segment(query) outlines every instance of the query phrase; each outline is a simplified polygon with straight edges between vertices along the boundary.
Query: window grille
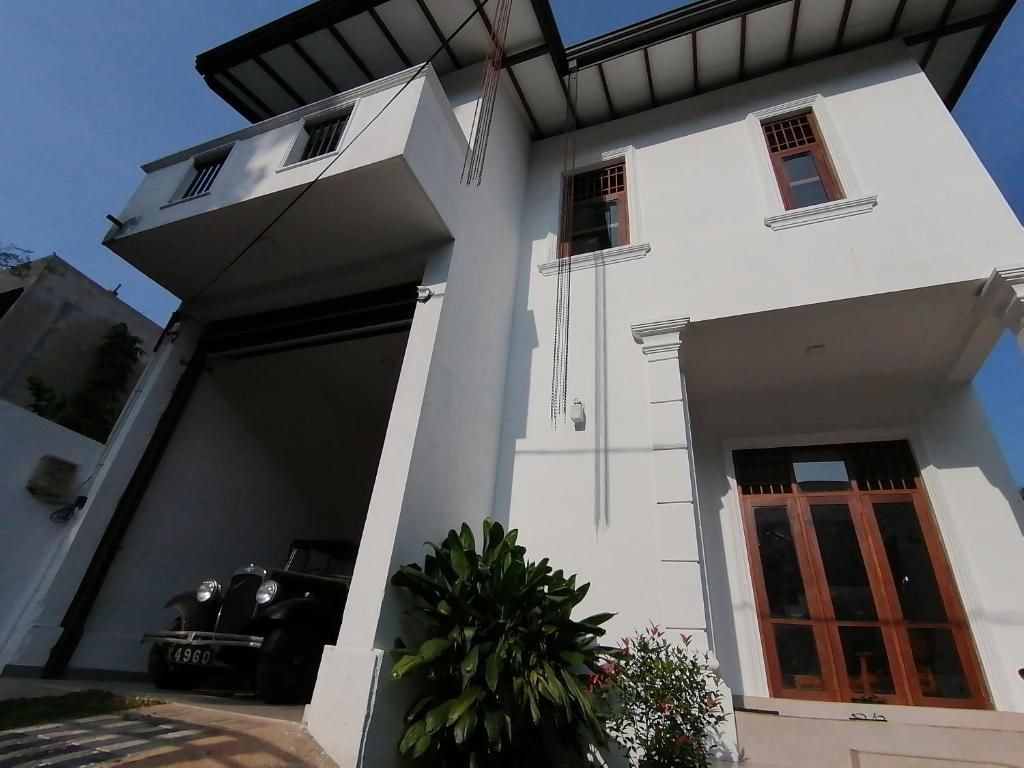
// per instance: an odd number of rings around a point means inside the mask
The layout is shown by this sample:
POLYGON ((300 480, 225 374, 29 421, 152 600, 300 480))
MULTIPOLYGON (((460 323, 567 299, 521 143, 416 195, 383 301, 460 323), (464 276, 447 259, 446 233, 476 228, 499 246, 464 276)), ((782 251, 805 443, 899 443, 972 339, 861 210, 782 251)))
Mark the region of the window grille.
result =
POLYGON ((344 115, 320 122, 306 127, 308 138, 299 161, 309 160, 333 152, 337 149, 342 132, 348 116, 344 115))
POLYGON ((625 165, 621 163, 616 165, 575 176, 573 180, 573 192, 574 202, 579 202, 602 198, 606 196, 625 192, 625 165))
POLYGON ((769 149, 773 153, 808 145, 816 142, 815 134, 806 114, 769 123, 763 126, 769 149))
POLYGON ((183 194, 181 199, 188 199, 208 192, 224 164, 227 156, 222 156, 215 159, 195 161, 194 166, 195 174, 183 194))

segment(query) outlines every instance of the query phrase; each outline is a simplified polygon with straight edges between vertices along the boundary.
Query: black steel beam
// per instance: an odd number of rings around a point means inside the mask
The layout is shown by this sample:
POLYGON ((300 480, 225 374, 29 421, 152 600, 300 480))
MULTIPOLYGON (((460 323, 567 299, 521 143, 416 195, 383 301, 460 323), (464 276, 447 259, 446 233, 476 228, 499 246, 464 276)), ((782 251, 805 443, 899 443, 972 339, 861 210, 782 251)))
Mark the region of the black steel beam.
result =
POLYGON ((699 67, 698 60, 698 31, 691 32, 692 47, 691 45, 692 59, 693 89, 694 94, 700 93, 699 67))
POLYGON ((892 19, 889 30, 889 37, 891 38, 895 36, 903 15, 908 0, 899 0, 892 19))
POLYGON ((698 1, 649 19, 569 47, 565 55, 571 60, 577 60, 581 69, 635 50, 689 34, 713 25, 740 17, 746 14, 785 3, 792 0, 698 0, 698 1))
POLYGON ((801 0, 793 0, 793 8, 786 57, 787 66, 791 65, 794 59, 796 39, 800 18, 801 0))
POLYGON ((651 106, 654 107, 658 106, 658 102, 655 91, 653 80, 653 76, 649 53, 649 49, 645 47, 643 52, 646 74, 651 106))
POLYGON ((602 88, 612 119, 617 119, 619 116, 612 100, 610 92, 605 74, 604 69, 602 64, 598 64, 597 68, 602 88))
POLYGON ((270 109, 270 107, 258 97, 230 71, 225 69, 218 74, 225 79, 268 116, 277 114, 275 110, 270 109))
POLYGON ((515 74, 513 68, 509 67, 506 70, 514 89, 516 92, 532 126, 534 138, 538 138, 542 135, 542 131, 529 102, 515 74))
POLYGON ((327 74, 312 58, 302 47, 300 43, 296 40, 289 43, 292 49, 308 67, 332 93, 338 93, 342 91, 327 74))
POLYGON ((269 114, 261 115, 253 108, 213 76, 208 75, 203 77, 208 86, 220 97, 249 121, 254 123, 259 122, 270 116, 269 114))
POLYGON ((503 66, 508 67, 512 67, 543 56, 549 55, 550 51, 546 45, 542 44, 526 49, 522 50, 510 55, 506 55, 503 60, 503 66))
POLYGON ((462 66, 459 60, 443 32, 440 28, 426 3, 426 0, 416 0, 417 4, 432 30, 456 69, 458 69, 462 66))
POLYGON ((994 22, 1001 23, 1003 16, 997 11, 965 19, 938 27, 919 33, 905 37, 904 41, 906 45, 913 46, 928 42, 932 42, 947 36, 956 34, 980 27, 989 25, 994 22))
POLYGON ((989 14, 992 18, 988 23, 972 50, 965 64, 946 99, 947 106, 951 109, 955 106, 966 88, 984 55, 988 49, 1004 21, 1014 5, 1015 0, 1003 0, 995 11, 989 14))
MULTIPOLYGON (((941 28, 946 26, 957 0, 948 0, 939 19, 937 27, 941 28)), ((923 71, 928 65, 938 43, 938 37, 929 42, 921 62, 921 67, 923 71)))
POLYGON ((325 28, 346 54, 354 63, 368 81, 376 79, 372 72, 357 53, 333 24, 325 28))
POLYGON ((356 15, 372 9, 387 0, 319 0, 311 4, 201 54, 196 58, 196 68, 202 74, 211 74, 244 62, 256 56, 356 15))
POLYGON ((745 79, 746 69, 746 55, 747 33, 747 21, 748 15, 744 14, 740 19, 741 21, 740 38, 739 61, 739 76, 740 80, 745 79))
POLYGON ((390 30, 376 11, 372 8, 368 10, 370 16, 389 43, 406 68, 412 66, 412 62, 400 45, 390 30))
POLYGON ((262 57, 257 55, 253 59, 254 63, 274 82, 295 102, 298 107, 305 106, 306 102, 262 57))
POLYGON ((845 1, 836 36, 835 47, 836 52, 841 51, 843 46, 845 34, 853 2, 853 0, 845 0, 845 1))

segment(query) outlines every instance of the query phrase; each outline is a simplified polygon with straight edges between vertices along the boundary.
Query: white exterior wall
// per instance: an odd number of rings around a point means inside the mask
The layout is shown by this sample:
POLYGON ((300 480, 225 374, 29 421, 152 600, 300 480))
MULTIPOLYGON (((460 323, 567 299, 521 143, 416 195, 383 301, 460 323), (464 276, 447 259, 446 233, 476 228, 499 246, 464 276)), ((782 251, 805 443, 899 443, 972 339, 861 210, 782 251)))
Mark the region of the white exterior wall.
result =
MULTIPOLYGON (((1018 223, 930 84, 900 44, 892 44, 818 62, 577 133, 577 168, 600 161, 602 154, 626 146, 632 240, 650 243, 648 255, 573 272, 569 400, 579 396, 588 406, 587 430, 579 433, 568 424, 553 432, 548 414, 556 277, 537 268, 554 257, 563 144, 557 139, 535 145, 531 159, 496 508, 498 515, 507 514, 529 550, 594 583, 586 608, 619 611, 608 630, 614 639, 648 622, 697 615, 704 599, 695 586, 667 583, 657 575, 667 536, 687 537, 674 543, 691 559, 718 556, 697 525, 659 522, 659 488, 652 478, 665 476, 651 447, 674 429, 685 446, 684 425, 664 421, 650 405, 648 365, 629 332, 632 324, 666 318, 689 318, 691 322, 961 281, 982 281, 997 263, 1018 261, 1023 241, 1018 223), (751 113, 820 93, 838 141, 828 148, 843 153, 863 195, 877 195, 877 206, 864 214, 778 231, 766 227, 765 218, 777 212, 774 181, 763 181, 758 157, 764 144, 747 119, 751 113)), ((722 447, 701 449, 702 431, 732 407, 726 399, 709 415, 691 400, 700 500, 714 515, 726 474, 720 459, 705 458, 722 447)), ((735 658, 728 614, 745 606, 717 600, 722 573, 710 577, 713 624, 724 611, 721 652, 728 682, 745 691, 759 661, 735 658)), ((895 410, 896 396, 864 423, 845 411, 847 400, 835 399, 836 429, 916 425, 895 410)), ((1007 520, 1006 502, 991 514, 1007 520)), ((845 392, 854 397, 859 385, 852 380, 845 392)), ((771 425, 779 435, 799 430, 771 425)), ((1021 706, 1003 695, 1000 706, 1021 706)), ((744 435, 766 434, 753 426, 744 435)))
POLYGON ((403 72, 340 95, 259 123, 253 126, 152 162, 143 166, 146 176, 117 218, 128 225, 117 235, 131 234, 231 205, 307 184, 330 165, 325 176, 334 176, 400 156, 405 149, 425 83, 435 77, 429 68, 396 98, 397 93, 415 70, 403 72), (346 151, 334 163, 335 152, 304 163, 283 166, 293 146, 303 133, 304 122, 322 112, 344 106, 352 109, 339 146, 344 146, 365 129, 375 115, 393 98, 387 109, 387 120, 376 120, 372 132, 366 131, 350 151, 346 151), (176 193, 180 194, 193 166, 193 158, 228 146, 230 153, 208 194, 176 203, 176 193))
POLYGON ((71 523, 67 536, 62 540, 60 552, 48 568, 30 604, 20 617, 8 641, 9 663, 29 667, 41 667, 46 663, 50 650, 62 633, 61 623, 119 500, 137 466, 155 428, 169 401, 184 368, 183 363, 194 350, 199 330, 193 323, 183 323, 179 331, 166 338, 133 391, 104 449, 91 484, 88 502, 71 523))
POLYGON ((42 456, 50 455, 78 464, 71 486, 70 498, 87 493, 87 483, 104 448, 101 444, 0 399, 0 474, 0 583, 5 586, 0 592, 0 670, 11 661, 14 650, 8 642, 23 612, 29 609, 47 571, 54 563, 74 526, 70 523, 54 523, 48 517, 59 505, 44 502, 31 495, 25 487, 42 456))
MULTIPOLYGON (((410 155, 410 164, 426 188, 439 190, 434 199, 454 211, 453 242, 430 258, 423 284, 433 287, 436 295, 417 309, 378 474, 351 593, 337 647, 326 650, 313 700, 305 715, 311 732, 340 765, 379 765, 383 755, 394 755, 409 691, 390 683, 390 661, 380 649, 390 647, 398 635, 414 636, 422 629, 405 623, 402 614, 407 596, 392 594, 389 578, 401 564, 423 560, 423 541, 443 538, 449 528, 468 522, 475 527, 491 512, 500 437, 519 249, 519 236, 530 136, 513 94, 503 88, 499 93, 483 185, 468 187, 458 185, 464 145, 439 158, 410 155)), ((443 82, 461 125, 468 130, 479 88, 480 70, 475 67, 455 73, 443 82)), ((426 121, 448 120, 441 111, 420 113, 414 134, 426 135, 432 128, 426 121)))

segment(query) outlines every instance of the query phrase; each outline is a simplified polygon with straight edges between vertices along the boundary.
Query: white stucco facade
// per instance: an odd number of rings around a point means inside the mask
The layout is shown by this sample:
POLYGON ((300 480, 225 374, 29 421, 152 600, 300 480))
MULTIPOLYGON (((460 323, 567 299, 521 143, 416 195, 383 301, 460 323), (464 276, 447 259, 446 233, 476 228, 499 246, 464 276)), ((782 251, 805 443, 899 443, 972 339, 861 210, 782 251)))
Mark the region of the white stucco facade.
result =
MULTIPOLYGON (((22 625, 16 664, 44 664, 68 602, 206 323, 414 280, 433 293, 415 308, 389 403, 381 404, 372 441, 304 444, 288 458, 302 465, 371 452, 357 468, 358 512, 346 534, 359 537, 360 551, 338 643, 326 649, 314 698, 305 715, 310 730, 341 765, 389 765, 407 694, 389 681, 386 648, 407 628, 388 580, 399 565, 422 559, 422 543, 490 516, 518 530, 528 551, 593 584, 583 610, 616 612, 607 629, 614 640, 654 621, 711 650, 733 695, 771 696, 732 456, 733 450, 892 440, 910 442, 969 626, 990 705, 999 710, 1024 713, 1024 616, 1015 586, 1024 580, 1024 505, 969 382, 1000 331, 1021 332, 1019 263, 1024 263, 1020 225, 906 45, 889 42, 798 66, 573 132, 574 166, 578 171, 625 162, 630 239, 624 247, 572 257, 567 398, 583 402, 583 428, 550 418, 560 205, 566 145, 560 136, 536 141, 510 81, 499 89, 483 185, 468 187, 458 181, 478 102, 479 66, 438 75, 429 67, 313 104, 146 166, 148 175, 119 218, 128 226, 107 236, 112 249, 187 297, 297 189, 331 161, 281 168, 304 118, 334 108, 352 109, 345 136, 367 130, 282 230, 266 235, 249 262, 188 308, 192 314, 167 338, 128 407, 94 484, 89 521, 30 621, 22 625), (844 197, 813 209, 785 210, 760 128, 761 120, 811 109, 818 122, 844 197), (215 190, 202 199, 169 204, 197 154, 233 145, 215 190), (353 218, 326 215, 362 190, 353 218), (172 264, 168 254, 188 251, 186 262, 172 264), (371 119, 394 96, 385 118, 371 119)), ((216 506, 250 498, 250 519, 267 518, 261 538, 189 553, 190 578, 208 563, 267 556, 287 525, 259 504, 284 504, 295 494, 273 454, 259 456, 251 421, 274 397, 217 389, 217 366, 191 399, 97 598, 71 667, 141 672, 145 659, 125 650, 134 632, 156 615, 158 584, 124 602, 132 581, 182 519, 216 513, 216 506), (230 458, 193 473, 186 459, 194 449, 230 458), (249 472, 260 478, 235 494, 220 478, 242 479, 249 472)), ((339 531, 341 516, 329 487, 306 507, 310 523, 339 531)), ((246 516, 236 508, 219 521, 225 531, 246 516)), ((274 366, 251 378, 273 388, 274 366)), ((338 424, 352 424, 356 416, 338 409, 338 424)))

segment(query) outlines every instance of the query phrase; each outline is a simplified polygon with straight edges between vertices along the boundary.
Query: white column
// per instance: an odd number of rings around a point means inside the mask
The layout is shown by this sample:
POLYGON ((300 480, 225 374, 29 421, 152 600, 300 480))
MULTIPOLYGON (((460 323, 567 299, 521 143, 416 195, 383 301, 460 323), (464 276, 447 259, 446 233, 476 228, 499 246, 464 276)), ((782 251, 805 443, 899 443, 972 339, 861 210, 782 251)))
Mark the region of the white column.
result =
POLYGON ((658 529, 661 597, 661 623, 670 630, 692 635, 695 644, 708 648, 708 615, 701 569, 701 551, 688 413, 685 395, 685 385, 680 366, 682 334, 688 322, 686 317, 632 325, 634 339, 641 344, 648 366, 653 471, 656 506, 654 518, 658 529))
MULTIPOLYGON (((661 623, 669 632, 690 635, 696 647, 711 648, 710 608, 702 572, 702 546, 685 379, 681 367, 681 351, 688 318, 672 318, 633 325, 632 332, 647 361, 651 426, 651 443, 656 507, 654 516, 659 544, 661 623)), ((739 754, 730 691, 722 681, 718 689, 729 717, 719 731, 716 755, 720 760, 737 760, 739 754)), ((712 666, 716 671, 719 664, 712 653, 712 666)))

